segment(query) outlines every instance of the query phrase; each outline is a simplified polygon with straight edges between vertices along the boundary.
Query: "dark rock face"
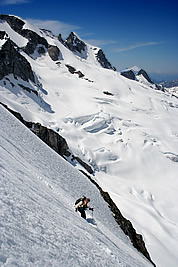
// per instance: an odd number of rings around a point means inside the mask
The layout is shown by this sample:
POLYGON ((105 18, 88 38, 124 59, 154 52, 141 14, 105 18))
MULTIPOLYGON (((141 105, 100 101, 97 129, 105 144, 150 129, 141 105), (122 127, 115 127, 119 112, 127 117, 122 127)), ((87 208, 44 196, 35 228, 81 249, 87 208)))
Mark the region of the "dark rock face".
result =
POLYGON ((60 33, 58 36, 58 40, 63 44, 64 44, 64 40, 62 39, 62 35, 60 33))
POLYGON ((79 78, 83 78, 85 76, 81 71, 77 71, 74 73, 78 74, 79 78))
POLYGON ((60 52, 59 48, 56 46, 50 45, 48 48, 48 53, 51 58, 53 61, 57 61, 58 60, 61 53, 60 52))
POLYGON ((148 82, 152 84, 153 84, 153 83, 146 72, 146 70, 145 72, 142 68, 138 73, 138 77, 139 75, 143 75, 148 82))
POLYGON ((36 33, 28 29, 23 29, 20 33, 23 37, 27 38, 29 41, 26 46, 22 49, 29 55, 33 54, 37 46, 37 45, 41 45, 43 48, 43 50, 38 50, 38 53, 44 53, 45 51, 44 46, 47 50, 48 46, 47 40, 42 37, 41 37, 36 33))
POLYGON ((32 69, 31 68, 30 64, 18 51, 19 49, 9 38, 4 44, 1 49, 0 52, 0 79, 9 74, 13 73, 15 77, 17 76, 21 78, 25 81, 26 81, 30 80, 34 82, 35 81, 32 69))
POLYGON ((102 50, 100 49, 97 54, 96 57, 98 61, 101 65, 103 68, 109 69, 116 70, 115 67, 114 68, 111 64, 106 58, 102 50))
MULTIPOLYGON (((26 59, 19 52, 20 48, 9 39, 8 39, 5 31, 0 31, 0 39, 7 39, 7 42, 3 46, 0 52, 0 79, 7 75, 11 73, 16 77, 17 76, 21 78, 25 81, 28 81, 29 79, 34 82, 35 81, 33 73, 30 65, 26 59)), ((24 52, 31 56, 35 50, 40 54, 43 54, 47 52, 47 49, 51 58, 55 61, 59 59, 60 54, 60 50, 55 46, 49 46, 47 42, 44 38, 40 36, 36 33, 28 29, 22 29, 25 23, 21 20, 16 17, 7 15, 0 15, 0 19, 6 21, 10 26, 13 30, 17 32, 28 40, 28 42, 26 46, 22 48, 24 52)))
MULTIPOLYGON (((20 113, 14 111, 8 108, 7 106, 0 102, 1 106, 2 105, 9 111, 27 127, 44 142, 61 156, 65 158, 71 156, 71 154, 68 150, 69 148, 67 143, 65 139, 56 132, 51 129, 48 128, 43 126, 39 123, 29 122, 24 120, 20 113)), ((89 172, 87 173, 93 174, 93 171, 91 167, 86 163, 79 158, 72 155, 72 156, 71 160, 74 161, 75 160, 89 172)))
POLYGON ((66 64, 66 66, 71 74, 78 74, 79 79, 80 78, 83 78, 85 76, 79 69, 78 71, 73 67, 69 65, 66 64))
POLYGON ((38 44, 38 53, 41 54, 45 53, 45 47, 47 50, 48 46, 47 40, 40 36, 36 33, 31 30, 27 29, 23 29, 24 24, 26 24, 23 21, 16 17, 7 15, 0 15, 0 19, 4 20, 9 24, 12 29, 21 35, 29 40, 29 41, 25 47, 23 48, 24 52, 25 52, 29 55, 33 54, 38 44))
POLYGON ((45 127, 38 123, 32 123, 32 131, 43 141, 54 150, 59 154, 62 156, 69 156, 70 154, 70 152, 68 150, 68 146, 64 138, 58 134, 54 131, 45 127))
POLYGON ((75 53, 76 52, 80 53, 81 55, 83 51, 84 52, 85 52, 87 48, 86 44, 82 41, 72 32, 71 33, 67 39, 66 39, 65 43, 66 47, 68 47, 71 51, 75 53))
POLYGON ((93 174, 94 173, 92 168, 86 163, 79 158, 80 157, 74 157, 76 156, 72 155, 72 161, 75 160, 79 163, 80 163, 80 165, 84 167, 88 172, 88 173, 93 174))
POLYGON ((3 40, 5 38, 6 34, 6 32, 4 31, 0 31, 0 39, 3 40))
MULTIPOLYGON (((87 57, 87 48, 86 44, 82 41, 72 32, 66 40, 65 42, 65 46, 71 50, 73 52, 77 54, 79 53, 80 54, 82 58, 86 59, 87 57)), ((96 55, 96 57, 98 61, 104 69, 105 68, 115 70, 116 70, 110 63, 106 58, 102 50, 100 49, 96 55)), ((60 37, 61 39, 61 36, 60 37)))
POLYGON ((22 29, 24 24, 26 24, 23 21, 18 18, 13 16, 0 14, 0 19, 3 20, 7 21, 7 22, 11 27, 13 30, 19 33, 20 33, 22 29))
POLYGON ((31 129, 31 131, 35 134, 43 141, 54 150, 59 154, 62 156, 70 156, 70 152, 68 150, 68 146, 66 141, 64 138, 54 131, 43 126, 40 123, 28 122, 24 120, 20 113, 14 111, 10 109, 5 105, 1 103, 0 104, 1 104, 7 109, 18 119, 27 127, 31 129))
POLYGON ((86 175, 89 179, 99 190, 104 200, 107 202, 110 209, 113 213, 113 215, 116 221, 119 225, 123 231, 130 239, 134 247, 146 257, 153 265, 154 266, 156 266, 152 261, 148 252, 145 246, 145 244, 141 235, 136 233, 135 229, 133 228, 132 223, 123 216, 118 208, 111 198, 108 192, 104 192, 100 186, 88 175, 82 171, 81 172, 86 175))
POLYGON ((113 93, 112 93, 108 91, 103 91, 104 94, 111 96, 113 96, 113 93))
POLYGON ((131 70, 127 71, 121 72, 121 75, 127 78, 132 80, 136 80, 136 78, 134 72, 131 70))
POLYGON ((71 74, 74 74, 76 71, 76 69, 70 65, 66 64, 66 66, 71 74))

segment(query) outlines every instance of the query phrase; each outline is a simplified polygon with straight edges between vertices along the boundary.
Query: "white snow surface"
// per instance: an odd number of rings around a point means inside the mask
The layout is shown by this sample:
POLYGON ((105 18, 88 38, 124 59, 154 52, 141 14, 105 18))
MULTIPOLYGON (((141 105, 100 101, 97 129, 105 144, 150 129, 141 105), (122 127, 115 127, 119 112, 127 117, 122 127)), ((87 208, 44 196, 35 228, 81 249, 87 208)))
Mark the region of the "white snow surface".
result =
MULTIPOLYGON (((178 174, 178 99, 167 93, 155 90, 148 85, 122 77, 118 72, 102 68, 95 58, 96 51, 94 47, 87 45, 88 54, 86 59, 76 56, 59 42, 57 38, 43 35, 49 44, 58 46, 62 54, 62 59, 56 62, 52 61, 47 53, 35 59, 23 53, 26 58, 30 63, 38 79, 38 85, 30 84, 33 89, 38 91, 38 97, 34 94, 23 90, 19 87, 19 83, 26 85, 21 79, 16 80, 10 75, 0 80, 0 101, 7 105, 14 110, 21 113, 25 120, 37 122, 56 131, 66 139, 71 151, 93 167, 94 171, 93 177, 102 188, 108 192, 125 217, 130 220, 138 233, 142 234, 151 257, 157 266, 165 267, 169 266, 174 267, 178 266, 178 174), (85 76, 79 79, 78 74, 71 74, 65 64, 73 66, 77 71, 81 71, 85 76), (108 91, 111 95, 105 94, 108 91)), ((81 194, 86 193, 81 190, 81 194)))
MULTIPOLYGON (((0 217, 0 266, 101 266, 152 266, 131 244, 115 221, 107 205, 100 195, 99 191, 88 179, 51 149, 46 145, 11 114, 5 108, 0 105, 0 150, 1 154, 0 163, 0 206, 1 210, 0 217), (80 217, 74 210, 74 201, 84 193, 92 199, 91 205, 94 205, 94 218, 98 227, 94 228, 88 222, 80 217)), ((91 215, 88 211, 87 216, 88 221, 91 222, 91 215)))
POLYGON ((169 92, 171 95, 172 96, 174 96, 178 98, 178 86, 176 86, 169 88, 165 88, 165 90, 169 92))

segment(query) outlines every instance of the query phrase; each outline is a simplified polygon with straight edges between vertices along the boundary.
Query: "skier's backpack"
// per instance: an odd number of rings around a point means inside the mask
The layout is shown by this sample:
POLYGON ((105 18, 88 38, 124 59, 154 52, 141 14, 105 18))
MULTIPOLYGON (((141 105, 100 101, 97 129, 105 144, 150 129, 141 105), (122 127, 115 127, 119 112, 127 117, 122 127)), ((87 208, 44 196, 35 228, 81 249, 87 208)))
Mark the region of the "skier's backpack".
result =
POLYGON ((86 198, 85 196, 82 197, 76 200, 75 205, 77 205, 81 200, 83 203, 86 198))

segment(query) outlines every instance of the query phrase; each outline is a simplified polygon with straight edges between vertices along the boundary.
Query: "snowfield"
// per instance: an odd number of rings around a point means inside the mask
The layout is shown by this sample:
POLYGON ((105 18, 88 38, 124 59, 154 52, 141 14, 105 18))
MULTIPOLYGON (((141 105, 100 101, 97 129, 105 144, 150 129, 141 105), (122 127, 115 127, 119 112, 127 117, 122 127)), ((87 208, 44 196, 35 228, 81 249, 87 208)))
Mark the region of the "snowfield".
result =
MULTIPOLYGON (((83 175, 47 146, 37 137, 4 108, 0 105, 0 120, 1 124, 0 133, 0 150, 1 154, 0 163, 0 206, 1 210, 0 217, 0 266, 100 266, 152 266, 132 245, 115 221, 107 205, 102 198, 97 188, 83 175), (94 218, 98 228, 93 228, 90 224, 79 216, 74 210, 74 201, 84 193, 91 198, 91 203, 94 207, 94 218)), ((90 211, 87 216, 89 222, 92 221, 90 211)))
MULTIPOLYGON (((15 79, 12 74, 0 80, 0 101, 21 114, 25 120, 37 122, 56 131, 65 138, 71 151, 92 167, 94 171, 93 178, 101 186, 103 190, 108 192, 124 216, 131 221, 136 231, 142 235, 152 260, 159 267, 178 267, 178 124, 178 99, 166 92, 154 90, 142 76, 140 82, 127 79, 118 72, 102 68, 96 58, 98 48, 87 44, 86 54, 81 56, 76 55, 67 48, 55 37, 35 29, 27 21, 24 27, 34 30, 47 40, 49 44, 57 46, 61 52, 59 60, 54 62, 47 52, 41 56, 36 52, 30 56, 21 50, 21 53, 30 63, 35 74, 36 84, 25 82, 19 78, 15 79), (66 64, 74 67, 77 71, 81 71, 84 77, 80 79, 77 73, 70 73, 66 64), (23 85, 37 91, 39 95, 22 90, 19 84, 23 85)), ((11 234, 5 237, 9 241, 1 257, 5 263, 15 259, 23 262, 22 256, 24 251, 25 262, 34 262, 39 266, 51 258, 55 261, 51 265, 57 264, 61 252, 61 264, 68 266, 74 262, 74 266, 84 266, 82 262, 89 266, 93 264, 97 266, 97 257, 100 266, 145 266, 146 264, 130 246, 115 222, 95 187, 85 178, 38 140, 27 130, 17 122, 9 115, 5 125, 6 112, 2 111, 1 119, 5 128, 1 138, 4 145, 2 151, 5 158, 2 164, 2 177, 12 195, 1 188, 3 195, 3 202, 8 194, 7 204, 1 205, 5 213, 5 206, 9 215, 9 221, 6 229, 12 225, 12 219, 16 222, 11 234), (73 212, 73 204, 76 198, 84 194, 89 195, 95 205, 95 214, 98 228, 94 229, 73 212), (84 242, 90 247, 83 251, 84 242), (21 248, 20 254, 16 248, 19 243, 21 248), (40 263, 36 262, 41 254, 40 263), (19 126, 22 131, 16 131, 19 126), (82 240, 82 246, 77 240, 82 240), (16 235, 21 241, 17 242, 16 235), (92 249, 93 241, 96 246, 92 249), (12 258, 8 257, 11 252, 12 258), (21 256, 15 257, 16 253, 21 256), (17 203, 13 197, 18 199, 17 203)), ((0 22, 0 29, 7 30, 11 39, 15 41, 18 33, 9 30, 7 25, 0 22)), ((21 46, 25 44, 24 39, 18 39, 21 46)))

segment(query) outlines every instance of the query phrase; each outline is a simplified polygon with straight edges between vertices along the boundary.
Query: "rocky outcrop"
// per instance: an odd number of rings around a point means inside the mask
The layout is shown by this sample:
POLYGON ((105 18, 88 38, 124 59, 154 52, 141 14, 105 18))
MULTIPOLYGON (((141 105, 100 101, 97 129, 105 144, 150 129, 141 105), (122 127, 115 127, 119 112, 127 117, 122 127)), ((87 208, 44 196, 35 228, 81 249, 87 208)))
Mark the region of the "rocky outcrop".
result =
POLYGON ((76 69, 70 65, 66 64, 66 68, 67 67, 69 72, 72 74, 74 74, 76 71, 76 69))
POLYGON ((55 61, 59 60, 59 58, 61 54, 61 53, 58 47, 57 46, 49 45, 48 48, 48 53, 52 60, 55 61))
POLYGON ((112 93, 108 91, 103 91, 104 94, 111 96, 113 96, 113 93, 112 93))
POLYGON ((98 54, 97 52, 96 57, 98 61, 101 65, 102 67, 107 69, 111 69, 115 71, 116 69, 116 68, 112 66, 110 62, 106 59, 105 55, 101 49, 99 49, 98 54))
POLYGON ((74 32, 71 32, 69 36, 66 40, 64 44, 65 44, 65 46, 73 52, 81 55, 81 57, 86 58, 87 54, 86 56, 87 47, 85 43, 76 36, 74 32))
POLYGON ((64 138, 54 131, 53 130, 43 126, 39 123, 29 122, 24 120, 20 113, 14 111, 10 109, 5 105, 2 103, 0 103, 1 104, 7 109, 18 119, 27 127, 44 142, 50 147, 63 157, 65 156, 69 157, 71 153, 67 150, 69 149, 66 141, 64 138))
POLYGON ((69 148, 67 143, 65 139, 56 132, 51 129, 48 128, 43 126, 39 123, 29 122, 24 120, 20 113, 14 111, 10 109, 5 105, 2 103, 0 103, 2 105, 9 111, 27 127, 44 142, 61 156, 65 158, 66 157, 70 157, 71 155, 71 160, 72 162, 76 161, 88 171, 88 173, 93 174, 93 169, 86 163, 80 159, 80 158, 73 155, 69 152, 69 148))
POLYGON ((43 126, 39 123, 32 123, 32 125, 31 130, 44 142, 59 154, 62 156, 70 156, 70 152, 68 150, 68 146, 66 140, 61 136, 57 133, 51 129, 47 129, 49 128, 43 126))
POLYGON ((110 209, 111 210, 116 221, 119 225, 123 231, 130 239, 134 247, 146 257, 153 265, 154 266, 156 266, 151 259, 151 258, 145 246, 142 235, 136 233, 135 229, 133 228, 132 223, 123 216, 118 208, 111 198, 108 192, 103 191, 101 187, 88 175, 85 172, 81 171, 82 173, 86 175, 91 182, 97 187, 101 194, 104 200, 107 202, 110 209))
MULTIPOLYGON (((65 46, 73 52, 78 55, 85 59, 87 58, 87 46, 83 41, 79 39, 75 33, 71 32, 71 33, 64 43, 65 46)), ((112 66, 108 60, 106 58, 102 50, 100 48, 96 55, 96 58, 103 68, 112 69, 112 70, 116 70, 116 68, 112 66)), ((61 39, 61 36, 57 37, 61 39)))
POLYGON ((29 40, 27 44, 23 49, 28 55, 29 55, 33 54, 37 46, 38 46, 38 53, 40 54, 44 54, 46 48, 47 50, 48 46, 47 40, 40 36, 36 33, 28 29, 23 29, 20 33, 21 35, 29 40))
POLYGON ((135 74, 132 70, 128 70, 128 71, 121 72, 121 75, 127 78, 132 80, 136 80, 136 78, 135 74))
POLYGON ((25 81, 31 80, 31 81, 35 82, 34 75, 29 62, 20 53, 20 49, 24 51, 27 54, 31 56, 36 50, 40 56, 48 51, 49 55, 53 61, 57 61, 62 55, 58 47, 57 46, 49 45, 45 38, 41 37, 35 32, 29 29, 23 29, 25 22, 18 18, 13 16, 5 15, 0 14, 0 19, 5 21, 9 24, 12 29, 21 35, 29 41, 26 46, 20 48, 8 38, 8 34, 4 31, 0 31, 0 40, 7 40, 2 47, 0 51, 0 79, 7 75, 12 73, 15 77, 19 77, 25 81))
POLYGON ((66 66, 71 74, 78 74, 79 79, 80 78, 83 78, 85 76, 79 69, 78 71, 73 67, 67 64, 66 65, 66 66))
POLYGON ((54 61, 58 60, 58 57, 60 53, 59 49, 57 47, 48 45, 48 43, 45 38, 42 37, 35 32, 29 29, 23 29, 25 22, 16 17, 7 15, 0 15, 0 19, 4 20, 9 24, 12 29, 21 35, 25 38, 28 39, 28 42, 26 46, 22 48, 24 52, 28 54, 28 55, 32 55, 35 51, 36 49, 39 54, 39 55, 43 54, 48 50, 50 56, 54 61))
POLYGON ((62 35, 60 34, 58 36, 58 40, 63 44, 66 42, 62 39, 62 35))
POLYGON ((26 22, 24 22, 18 18, 14 16, 0 14, 0 18, 1 20, 5 20, 10 26, 13 30, 19 33, 21 33, 21 31, 25 23, 26 22))
POLYGON ((5 31, 0 31, 0 38, 1 40, 5 39, 5 38, 7 35, 5 31))
POLYGON ((86 163, 80 159, 80 158, 73 155, 72 156, 71 160, 73 161, 76 160, 79 164, 80 162, 80 165, 84 167, 88 172, 88 173, 93 174, 94 173, 92 168, 86 163))
MULTIPOLYGON (((46 40, 42 37, 40 36, 36 33, 31 30, 27 29, 23 29, 25 22, 18 18, 14 16, 6 15, 2 15, 1 13, 0 18, 0 19, 4 20, 9 24, 12 29, 21 35, 29 40, 29 41, 25 47, 23 49, 28 55, 33 54, 37 45, 41 45, 45 47, 46 48, 48 48, 48 44, 46 40)), ((45 51, 44 47, 43 49, 39 47, 38 50, 39 54, 45 52, 45 51)))
POLYGON ((31 80, 33 83, 35 80, 34 75, 30 64, 26 59, 26 58, 22 56, 19 52, 19 48, 17 47, 15 43, 14 43, 9 39, 7 39, 7 40, 2 47, 0 51, 0 79, 9 74, 14 74, 14 77, 19 77, 25 81, 31 80))
POLYGON ((150 83, 153 84, 152 80, 151 80, 146 72, 146 70, 145 72, 142 68, 138 73, 137 75, 139 75, 137 76, 143 75, 146 80, 150 83))

